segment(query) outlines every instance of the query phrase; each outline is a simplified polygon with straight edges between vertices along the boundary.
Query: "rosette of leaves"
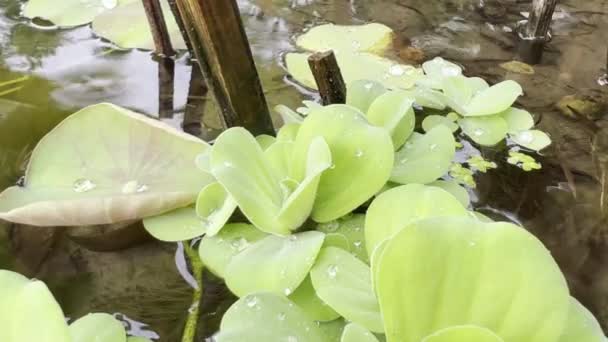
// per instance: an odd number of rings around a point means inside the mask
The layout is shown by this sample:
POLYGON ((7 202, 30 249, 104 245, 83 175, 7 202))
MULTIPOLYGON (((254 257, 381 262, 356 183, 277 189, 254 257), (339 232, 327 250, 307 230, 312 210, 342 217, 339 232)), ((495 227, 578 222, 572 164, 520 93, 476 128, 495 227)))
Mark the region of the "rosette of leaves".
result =
MULTIPOLYGON (((570 295, 565 280, 553 258, 543 245, 526 230, 511 224, 479 220, 446 191, 429 186, 410 184, 384 192, 373 201, 365 219, 366 248, 371 256, 369 264, 336 245, 323 245, 310 271, 312 291, 307 279, 302 284, 302 291, 316 294, 315 300, 304 302, 308 304, 319 301, 325 305, 316 310, 301 303, 301 297, 266 291, 255 292, 242 297, 225 313, 220 331, 215 337, 218 342, 237 341, 254 336, 268 341, 355 342, 359 341, 440 342, 484 341, 605 342, 606 338, 594 317, 570 295), (329 309, 346 319, 349 323, 336 318, 329 309), (404 212, 411 203, 417 207, 404 212)), ((330 232, 340 232, 341 224, 327 227, 330 232)), ((245 248, 242 253, 257 246, 258 242, 245 248)))
POLYGON ((68 325, 60 307, 49 290, 43 282, 36 280, 31 280, 19 274, 6 270, 0 270, 0 318, 2 325, 0 332, 0 341, 7 342, 42 341, 53 342, 88 342, 92 341, 105 342, 151 342, 143 337, 128 337, 123 324, 109 314, 95 313, 84 316, 68 325))

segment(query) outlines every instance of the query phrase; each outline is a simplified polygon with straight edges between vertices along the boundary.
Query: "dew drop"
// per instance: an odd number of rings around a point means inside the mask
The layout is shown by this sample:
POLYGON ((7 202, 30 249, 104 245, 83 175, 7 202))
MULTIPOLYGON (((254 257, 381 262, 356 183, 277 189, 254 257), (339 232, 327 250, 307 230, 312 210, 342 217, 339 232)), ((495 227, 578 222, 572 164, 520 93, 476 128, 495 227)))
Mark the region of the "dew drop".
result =
POLYGON ((400 160, 400 164, 406 164, 408 162, 408 158, 404 158, 400 160))
POLYGON ((282 312, 280 314, 279 312, 278 319, 280 321, 284 321, 286 318, 286 314, 282 312))
POLYGON ((148 190, 148 186, 144 184, 139 184, 139 182, 135 180, 133 180, 124 184, 121 191, 124 194, 142 193, 148 190))
POLYGON ((253 308, 257 306, 258 304, 258 298, 255 296, 250 296, 252 297, 247 297, 245 300, 246 305, 250 308, 253 308))
POLYGON ((430 146, 430 150, 433 151, 437 148, 438 145, 436 144, 431 144, 430 146))
POLYGON ((358 158, 362 157, 364 154, 364 153, 361 149, 357 149, 355 152, 355 157, 358 158))
POLYGON ((366 83, 364 86, 365 89, 367 90, 371 90, 373 87, 373 83, 369 82, 371 83, 366 83))
POLYGON ((336 278, 338 271, 338 266, 336 265, 329 265, 327 269, 327 274, 330 279, 332 279, 336 278))
POLYGON ((355 50, 359 50, 361 47, 361 43, 358 41, 354 41, 352 42, 352 46, 355 50))
POLYGON ((518 141, 519 139, 521 143, 528 144, 533 142, 534 141, 534 137, 532 133, 528 131, 526 131, 518 134, 518 141))
POLYGON ((484 130, 480 128, 476 128, 473 133, 474 135, 480 137, 478 136, 482 136, 485 132, 484 130))
POLYGON ((362 245, 362 241, 358 240, 356 241, 354 241, 353 244, 355 247, 359 249, 359 247, 360 249, 362 245))
POLYGON ((287 342, 298 342, 298 338, 294 336, 288 336, 287 338, 287 342))
POLYGON ((237 239, 236 239, 231 242, 231 246, 233 250, 240 252, 247 248, 247 247, 249 244, 249 243, 245 238, 241 237, 237 239))
POLYGON ((102 2, 101 2, 104 8, 110 10, 108 9, 112 9, 118 6, 118 0, 102 0, 102 2))
POLYGON ((474 241, 469 241, 468 245, 472 247, 476 246, 477 243, 474 241))
POLYGON ((92 190, 96 188, 98 186, 90 180, 88 179, 80 178, 82 179, 77 179, 73 184, 73 191, 79 193, 84 193, 92 190))
POLYGON ((403 67, 399 65, 394 65, 390 67, 389 70, 390 75, 395 76, 401 76, 405 74, 405 71, 403 67))
POLYGON ((296 235, 290 235, 288 238, 290 242, 294 242, 298 240, 298 236, 296 235))
POLYGON ((224 164, 224 166, 229 168, 232 167, 233 167, 233 163, 229 161, 225 161, 224 164))
POLYGON ((333 163, 329 168, 330 170, 334 170, 336 167, 335 163, 334 165, 333 163))
POLYGON ((290 288, 286 288, 284 291, 284 295, 287 296, 291 295, 292 291, 290 288))
POLYGON ((334 232, 339 228, 340 224, 336 221, 331 221, 333 222, 329 222, 324 225, 324 228, 326 232, 334 232))

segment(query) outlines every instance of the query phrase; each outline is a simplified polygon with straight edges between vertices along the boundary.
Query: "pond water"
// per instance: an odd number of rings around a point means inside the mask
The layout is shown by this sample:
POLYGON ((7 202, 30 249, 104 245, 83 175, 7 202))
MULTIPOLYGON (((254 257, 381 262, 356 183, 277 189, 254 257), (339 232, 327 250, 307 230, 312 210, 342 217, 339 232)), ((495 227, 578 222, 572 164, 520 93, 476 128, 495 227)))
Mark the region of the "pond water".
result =
MULTIPOLYGON (((282 65, 282 54, 295 49, 292 37, 319 23, 357 24, 372 21, 386 24, 399 33, 394 56, 412 64, 438 55, 464 65, 467 76, 481 76, 492 82, 510 79, 520 82, 526 93, 517 104, 533 112, 540 128, 549 133, 555 144, 538 159, 544 168, 536 172, 525 172, 500 161, 505 159, 505 146, 482 150, 482 154, 499 163, 499 169, 475 176, 478 186, 473 192, 474 206, 491 217, 521 223, 542 239, 555 256, 566 275, 575 296, 594 312, 604 327, 608 329, 608 204, 604 203, 608 162, 608 88, 597 81, 606 71, 606 33, 608 29, 608 0, 561 0, 554 17, 553 39, 547 48, 542 65, 534 67, 534 74, 525 74, 499 66, 514 59, 516 41, 513 30, 529 9, 530 0, 238 0, 245 25, 270 106, 282 103, 292 107, 316 95, 291 82, 282 65), (587 110, 571 112, 568 117, 555 105, 566 96, 585 101, 587 110)), ((21 2, 17 0, 0 0, 0 82, 28 75, 20 90, 0 98, 0 190, 19 181, 30 151, 39 139, 67 115, 85 106, 101 102, 111 102, 160 119, 180 128, 183 122, 206 139, 212 139, 221 128, 211 99, 191 88, 191 68, 186 56, 177 57, 174 82, 165 81, 157 60, 150 52, 133 50, 121 51, 94 35, 88 26, 61 31, 37 26, 20 17, 21 2)), ((0 268, 7 268, 47 281, 69 317, 78 317, 88 312, 101 311, 120 314, 134 332, 165 341, 177 341, 190 305, 192 292, 176 265, 176 245, 153 242, 116 252, 102 253, 89 251, 64 238, 60 230, 28 228, 15 229, 10 224, 0 222, 0 268)), ((200 340, 216 331, 222 313, 233 299, 219 283, 208 281, 200 324, 200 340)))

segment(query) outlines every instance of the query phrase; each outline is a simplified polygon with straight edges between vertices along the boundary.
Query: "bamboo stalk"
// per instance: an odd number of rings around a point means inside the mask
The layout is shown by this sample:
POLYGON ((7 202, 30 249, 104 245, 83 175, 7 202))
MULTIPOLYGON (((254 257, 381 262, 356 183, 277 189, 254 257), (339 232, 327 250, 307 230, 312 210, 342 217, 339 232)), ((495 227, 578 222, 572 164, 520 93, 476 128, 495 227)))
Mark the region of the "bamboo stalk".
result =
POLYGON ((159 0, 142 0, 148 20, 157 53, 168 58, 176 54, 172 46, 172 45, 165 20, 163 14, 162 8, 159 0))
POLYGON ((178 26, 183 39, 184 39, 186 45, 193 59, 194 55, 193 51, 187 32, 186 27, 184 23, 180 14, 178 6, 176 2, 176 0, 168 0, 168 3, 178 26))
POLYGON ((241 19, 236 0, 177 0, 178 9, 185 26, 195 56, 222 111, 222 122, 225 127, 243 126, 254 134, 275 134, 270 115, 259 77, 241 19))
POLYGON ((313 74, 324 105, 335 104, 342 104, 346 103, 346 86, 333 51, 319 52, 312 55, 308 58, 308 62, 313 74))
POLYGON ((554 12, 557 4, 557 0, 533 0, 532 6, 526 26, 522 28, 519 34, 520 40, 518 52, 518 58, 529 64, 537 64, 541 61, 545 44, 550 40, 550 34, 549 32, 554 12))

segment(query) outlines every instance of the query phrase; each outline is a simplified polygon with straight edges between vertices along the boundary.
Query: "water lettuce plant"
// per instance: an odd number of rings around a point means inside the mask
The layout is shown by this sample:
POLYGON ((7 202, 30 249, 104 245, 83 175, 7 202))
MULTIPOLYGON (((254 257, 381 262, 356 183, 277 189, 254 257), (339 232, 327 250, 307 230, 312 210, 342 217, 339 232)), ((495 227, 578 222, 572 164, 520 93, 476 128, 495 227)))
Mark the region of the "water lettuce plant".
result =
POLYGON ((0 320, 2 324, 0 331, 0 341, 7 342, 42 341, 49 342, 151 342, 143 337, 128 337, 123 324, 109 314, 99 313, 88 314, 68 324, 60 307, 44 283, 37 280, 31 280, 17 273, 0 269, 0 320))

